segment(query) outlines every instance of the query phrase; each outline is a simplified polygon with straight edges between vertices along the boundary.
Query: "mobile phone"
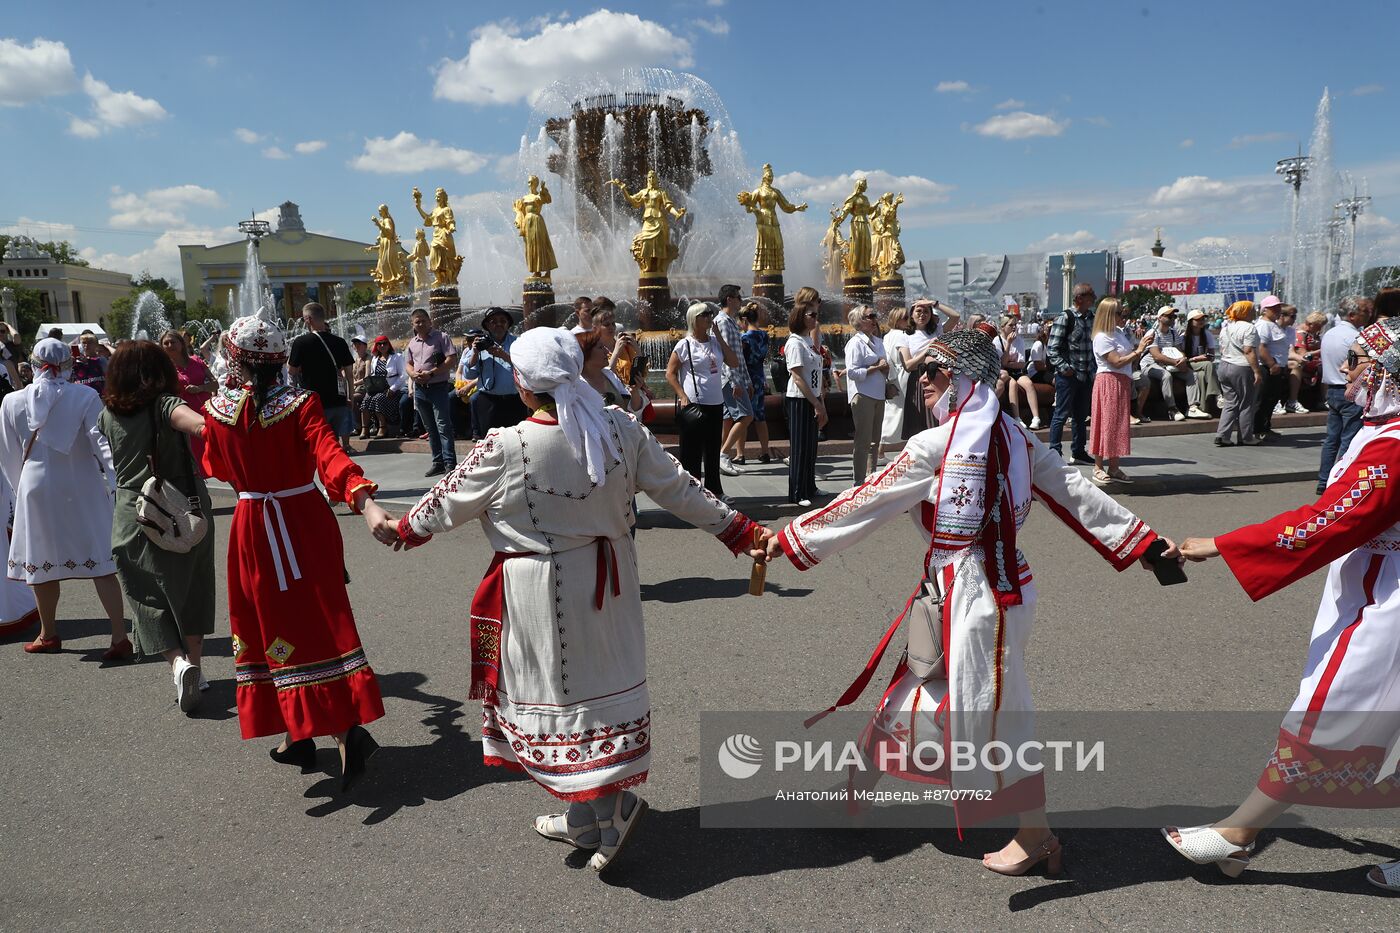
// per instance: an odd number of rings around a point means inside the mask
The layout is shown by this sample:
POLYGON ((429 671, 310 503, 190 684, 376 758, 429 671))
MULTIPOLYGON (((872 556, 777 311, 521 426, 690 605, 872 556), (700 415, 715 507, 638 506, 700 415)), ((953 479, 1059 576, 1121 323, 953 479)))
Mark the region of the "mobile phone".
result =
POLYGON ((1144 556, 1152 565, 1154 573, 1160 585, 1167 586, 1179 584, 1187 582, 1187 578, 1182 567, 1175 558, 1167 558, 1163 556, 1167 548, 1167 542, 1159 537, 1150 544, 1144 556))

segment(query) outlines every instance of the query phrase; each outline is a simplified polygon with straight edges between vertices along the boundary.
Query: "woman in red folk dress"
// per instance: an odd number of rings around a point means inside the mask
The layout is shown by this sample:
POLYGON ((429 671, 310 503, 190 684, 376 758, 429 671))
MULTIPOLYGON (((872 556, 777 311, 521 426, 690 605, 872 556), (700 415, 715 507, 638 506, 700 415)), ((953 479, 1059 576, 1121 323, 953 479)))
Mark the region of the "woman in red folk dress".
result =
POLYGON ((243 739, 285 733, 283 744, 270 752, 275 760, 310 770, 315 760, 314 736, 334 735, 342 756, 342 789, 347 789, 378 747, 362 725, 384 716, 381 695, 358 636, 344 581, 343 547, 337 523, 313 481, 317 472, 332 501, 344 501, 363 514, 378 539, 396 541, 397 535, 371 497, 378 487, 343 452, 329 429, 316 395, 278 384, 286 353, 285 337, 274 325, 257 318, 241 318, 230 328, 226 341, 231 363, 240 371, 239 388, 226 388, 206 403, 205 467, 210 476, 231 483, 239 497, 229 535, 228 585, 239 716, 243 739))
MULTIPOLYGON (((1249 864, 1259 834, 1294 804, 1365 809, 1400 807, 1400 523, 1400 477, 1390 475, 1400 461, 1400 318, 1387 318, 1360 331, 1346 395, 1365 411, 1364 425, 1333 468, 1325 491, 1316 502, 1213 539, 1188 538, 1181 548, 1187 559, 1201 561, 1220 555, 1252 600, 1259 600, 1326 566, 1327 579, 1313 628, 1299 691, 1280 728, 1275 749, 1253 791, 1233 814, 1212 826, 1162 829, 1170 844, 1192 862, 1217 865, 1226 876, 1237 877, 1249 864)), ((1399 861, 1374 867, 1366 876, 1370 884, 1400 894, 1399 861)))

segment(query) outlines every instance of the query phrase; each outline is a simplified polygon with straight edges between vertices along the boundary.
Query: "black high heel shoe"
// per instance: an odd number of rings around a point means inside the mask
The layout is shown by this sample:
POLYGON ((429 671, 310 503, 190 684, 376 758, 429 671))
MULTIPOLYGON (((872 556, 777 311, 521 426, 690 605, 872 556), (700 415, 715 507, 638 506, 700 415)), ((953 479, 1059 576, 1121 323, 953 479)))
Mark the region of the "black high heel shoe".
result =
POLYGON ((289 744, 285 750, 280 750, 276 748, 269 749, 269 755, 275 761, 282 764, 299 766, 305 774, 315 769, 315 763, 316 749, 314 739, 307 738, 289 744))
POLYGON ((380 747, 367 730, 357 725, 347 731, 340 789, 346 792, 365 771, 367 763, 380 747))

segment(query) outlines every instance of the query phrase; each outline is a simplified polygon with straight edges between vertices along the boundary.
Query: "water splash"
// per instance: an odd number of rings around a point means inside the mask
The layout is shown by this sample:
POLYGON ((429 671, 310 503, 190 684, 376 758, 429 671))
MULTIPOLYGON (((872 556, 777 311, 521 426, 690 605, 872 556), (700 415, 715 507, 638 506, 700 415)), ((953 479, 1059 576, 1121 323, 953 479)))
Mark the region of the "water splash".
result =
POLYGON ((275 301, 266 271, 260 260, 260 254, 255 240, 249 239, 247 244, 244 275, 238 288, 236 305, 238 317, 258 317, 271 321, 277 321, 275 301))
POLYGON ((156 338, 172 327, 166 314, 163 303, 153 290, 145 290, 139 294, 133 307, 130 338, 134 340, 146 340, 156 338))

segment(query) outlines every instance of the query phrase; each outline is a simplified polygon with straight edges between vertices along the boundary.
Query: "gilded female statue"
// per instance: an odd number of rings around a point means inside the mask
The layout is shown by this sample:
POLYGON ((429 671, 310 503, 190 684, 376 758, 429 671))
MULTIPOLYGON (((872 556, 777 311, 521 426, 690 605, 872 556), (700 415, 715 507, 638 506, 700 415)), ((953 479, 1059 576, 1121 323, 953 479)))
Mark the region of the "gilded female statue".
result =
POLYGON ((898 274, 905 261, 905 255, 899 240, 900 228, 897 214, 898 208, 904 201, 903 194, 884 193, 876 203, 872 211, 871 228, 875 238, 873 265, 880 279, 889 279, 898 274))
POLYGON ((831 288, 836 289, 842 286, 842 272, 847 244, 841 233, 840 226, 842 218, 840 212, 833 209, 829 212, 831 221, 821 243, 822 253, 822 267, 826 275, 826 283, 831 288))
POLYGON ((529 193, 514 201, 515 225, 524 242, 526 267, 530 276, 538 279, 549 280, 551 271, 558 265, 542 212, 544 205, 552 203, 552 198, 545 184, 536 175, 530 175, 528 181, 529 193))
POLYGON ((453 235, 456 229, 454 213, 449 205, 446 190, 440 187, 436 189, 435 198, 436 205, 430 214, 424 211, 421 205, 422 195, 418 188, 414 187, 412 192, 415 205, 425 226, 434 228, 434 235, 429 254, 429 267, 434 274, 434 287, 456 286, 463 258, 457 254, 453 235))
POLYGON ((759 274, 780 274, 785 268, 784 245, 777 215, 778 208, 789 214, 807 209, 807 203, 795 206, 789 203, 781 191, 772 186, 773 172, 771 164, 763 164, 761 184, 751 192, 745 191, 738 193, 738 201, 749 213, 754 214, 757 232, 753 271, 759 274))
POLYGON ((412 275, 413 290, 417 292, 430 288, 429 273, 427 262, 430 256, 430 249, 425 236, 425 231, 421 228, 417 228, 414 247, 408 255, 407 259, 412 275))
POLYGON ((376 266, 371 272, 371 277, 379 288, 382 297, 401 294, 406 283, 406 276, 402 256, 402 248, 397 238, 395 223, 386 204, 381 204, 378 209, 378 216, 370 219, 378 232, 375 245, 364 248, 366 252, 376 253, 376 266))
POLYGON ((676 208, 665 191, 660 188, 657 173, 653 170, 647 173, 646 187, 633 194, 628 192, 623 182, 612 178, 607 184, 616 185, 632 207, 644 209, 642 230, 634 238, 631 251, 643 277, 666 277, 670 263, 678 256, 678 249, 671 241, 668 214, 678 220, 686 214, 685 208, 676 208))
POLYGON ((845 272, 848 277, 865 276, 871 273, 872 245, 869 218, 871 206, 866 194, 867 180, 862 178, 856 181, 854 192, 845 200, 840 210, 838 224, 848 216, 851 221, 847 251, 845 255, 845 272))

